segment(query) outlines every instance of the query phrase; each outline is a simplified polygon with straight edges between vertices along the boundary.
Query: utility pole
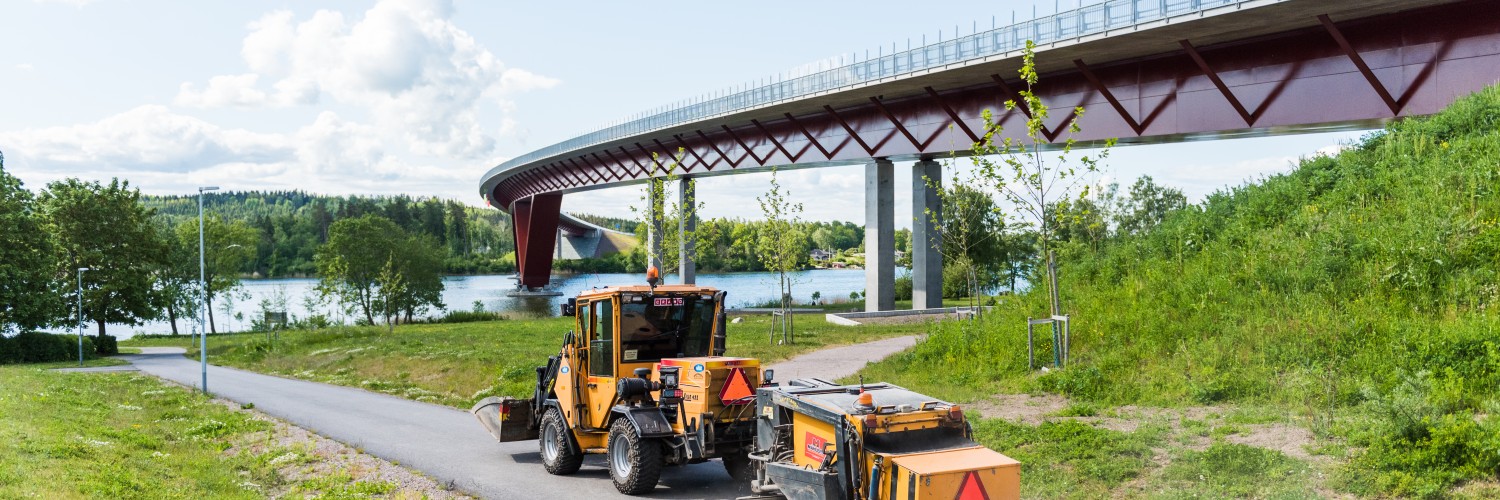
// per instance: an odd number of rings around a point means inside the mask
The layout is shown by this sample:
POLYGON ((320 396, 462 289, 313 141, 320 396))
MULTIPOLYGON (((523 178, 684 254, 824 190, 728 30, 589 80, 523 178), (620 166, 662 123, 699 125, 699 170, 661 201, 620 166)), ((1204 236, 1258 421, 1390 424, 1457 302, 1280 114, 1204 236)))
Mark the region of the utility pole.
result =
POLYGON ((204 247, 204 222, 203 199, 205 192, 219 190, 217 186, 198 187, 200 254, 200 289, 201 308, 199 312, 200 352, 200 363, 202 379, 201 391, 208 394, 207 385, 206 340, 207 331, 206 322, 208 303, 208 284, 206 280, 206 263, 204 247))

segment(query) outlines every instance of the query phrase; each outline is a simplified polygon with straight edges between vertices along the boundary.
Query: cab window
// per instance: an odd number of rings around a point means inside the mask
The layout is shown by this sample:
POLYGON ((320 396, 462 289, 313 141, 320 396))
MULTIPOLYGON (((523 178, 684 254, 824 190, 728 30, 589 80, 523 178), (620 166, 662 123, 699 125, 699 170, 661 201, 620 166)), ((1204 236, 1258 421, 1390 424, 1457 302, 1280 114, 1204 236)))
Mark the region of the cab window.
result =
POLYGON ((607 299, 590 303, 593 312, 590 336, 591 342, 589 348, 589 376, 614 377, 613 326, 612 302, 607 299))

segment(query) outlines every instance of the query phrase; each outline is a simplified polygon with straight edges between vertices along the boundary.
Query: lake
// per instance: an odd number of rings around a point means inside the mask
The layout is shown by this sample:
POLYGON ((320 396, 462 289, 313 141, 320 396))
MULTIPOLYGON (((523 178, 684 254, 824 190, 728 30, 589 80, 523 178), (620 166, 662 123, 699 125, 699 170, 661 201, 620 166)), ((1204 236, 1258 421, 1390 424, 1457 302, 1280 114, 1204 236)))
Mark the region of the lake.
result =
MULTIPOLYGON (((444 279, 443 302, 449 310, 473 310, 476 300, 488 311, 534 315, 556 315, 565 299, 589 288, 619 285, 645 285, 644 273, 623 274, 587 274, 554 276, 551 287, 564 295, 556 297, 538 298, 512 298, 504 295, 516 287, 513 275, 452 276, 444 279)), ((219 298, 213 306, 218 332, 249 330, 251 319, 261 317, 261 300, 273 300, 283 296, 287 312, 294 318, 306 318, 310 313, 321 313, 336 321, 342 320, 352 323, 358 313, 352 316, 332 304, 317 304, 316 278, 243 280, 240 296, 227 301, 219 298), (225 315, 226 305, 233 314, 225 315)), ((756 272, 752 273, 704 273, 697 276, 697 284, 728 291, 728 301, 731 306, 743 306, 771 301, 777 297, 777 276, 773 273, 756 272)), ((821 269, 790 273, 796 283, 793 287, 798 302, 808 302, 815 291, 825 300, 848 297, 850 293, 865 290, 864 270, 821 269)), ((171 326, 163 320, 136 326, 110 324, 107 332, 124 339, 139 333, 171 333, 171 326)), ((194 320, 178 318, 179 332, 185 334, 192 332, 194 320)), ((85 332, 91 334, 96 331, 90 325, 85 332)), ((669 275, 666 279, 670 284, 676 276, 669 275)), ((434 311, 431 316, 442 315, 434 311)))

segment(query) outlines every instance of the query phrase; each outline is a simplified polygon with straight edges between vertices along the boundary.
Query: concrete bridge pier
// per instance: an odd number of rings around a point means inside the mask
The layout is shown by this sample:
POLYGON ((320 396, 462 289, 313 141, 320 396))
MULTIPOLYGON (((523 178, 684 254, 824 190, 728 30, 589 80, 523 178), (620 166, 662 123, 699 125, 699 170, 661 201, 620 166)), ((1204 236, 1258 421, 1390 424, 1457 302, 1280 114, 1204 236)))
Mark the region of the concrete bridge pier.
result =
POLYGON ((661 258, 663 250, 663 231, 664 207, 657 203, 658 199, 656 189, 664 189, 664 183, 658 185, 654 180, 648 183, 647 208, 647 249, 646 264, 647 268, 655 267, 659 272, 663 272, 661 258))
POLYGON ((687 178, 679 179, 678 192, 678 201, 683 215, 679 220, 679 274, 683 284, 690 285, 695 284, 696 265, 693 256, 695 251, 696 209, 693 179, 687 178))
POLYGON ((938 192, 941 188, 942 172, 941 165, 933 159, 923 159, 912 166, 912 212, 913 216, 911 237, 912 255, 912 309, 942 308, 943 274, 943 258, 938 248, 941 243, 941 232, 935 221, 942 221, 942 202, 938 192))
POLYGON ((865 247, 866 301, 866 311, 888 311, 894 309, 894 215, 893 164, 888 158, 876 158, 866 165, 865 198, 866 210, 865 247))

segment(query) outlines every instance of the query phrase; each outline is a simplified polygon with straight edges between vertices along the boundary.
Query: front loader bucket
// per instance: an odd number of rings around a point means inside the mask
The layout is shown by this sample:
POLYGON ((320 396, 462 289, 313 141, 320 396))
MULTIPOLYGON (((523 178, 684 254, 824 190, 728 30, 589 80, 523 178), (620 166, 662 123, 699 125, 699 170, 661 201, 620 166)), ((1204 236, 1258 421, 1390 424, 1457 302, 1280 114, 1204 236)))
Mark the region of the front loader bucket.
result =
POLYGON ((533 418, 534 413, 529 400, 525 400, 506 397, 488 397, 479 402, 470 410, 491 435, 501 442, 508 442, 538 439, 538 428, 534 425, 533 418))

